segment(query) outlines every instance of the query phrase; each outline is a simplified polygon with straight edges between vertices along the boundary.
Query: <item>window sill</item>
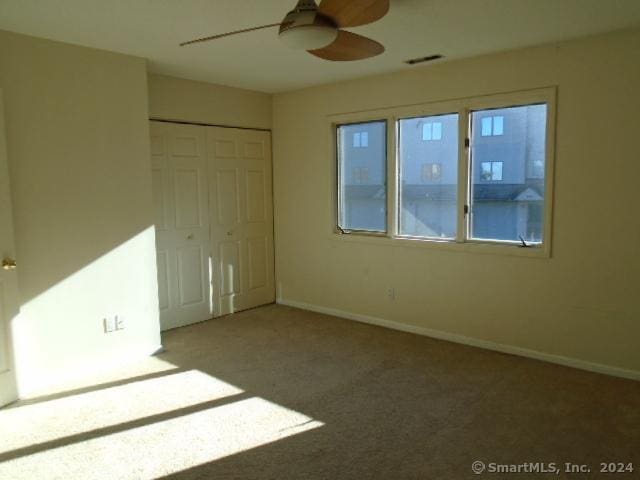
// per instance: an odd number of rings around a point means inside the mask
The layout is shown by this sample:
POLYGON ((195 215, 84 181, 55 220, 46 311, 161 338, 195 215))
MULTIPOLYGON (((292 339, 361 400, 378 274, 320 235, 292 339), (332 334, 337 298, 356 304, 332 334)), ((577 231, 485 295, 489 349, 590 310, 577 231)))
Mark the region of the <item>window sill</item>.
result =
POLYGON ((392 247, 433 249, 442 251, 463 252, 473 254, 482 254, 523 257, 530 258, 551 258, 549 246, 545 244, 527 247, 523 247, 515 244, 495 243, 477 241, 459 242, 452 240, 425 239, 408 237, 393 237, 381 234, 346 233, 334 232, 330 237, 332 241, 343 242, 365 243, 380 246, 384 245, 392 247))

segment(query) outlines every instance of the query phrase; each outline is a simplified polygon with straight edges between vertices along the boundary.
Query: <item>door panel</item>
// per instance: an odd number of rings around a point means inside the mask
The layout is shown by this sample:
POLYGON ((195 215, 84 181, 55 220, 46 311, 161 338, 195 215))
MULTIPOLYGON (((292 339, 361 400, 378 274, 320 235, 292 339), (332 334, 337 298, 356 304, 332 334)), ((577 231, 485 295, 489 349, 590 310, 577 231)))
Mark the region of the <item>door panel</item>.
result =
MULTIPOLYGON (((13 361, 12 338, 12 321, 18 316, 19 306, 18 286, 16 271, 12 268, 7 269, 0 267, 0 407, 17 399, 17 389, 13 361)), ((2 93, 0 90, 0 262, 4 259, 15 260, 15 249, 14 244, 12 211, 6 150, 5 129, 3 113, 2 93)))
MULTIPOLYGON (((201 143, 196 135, 183 135, 177 134, 172 137, 172 141, 171 143, 173 156, 182 157, 196 157, 200 156, 201 147, 201 143)), ((185 128, 177 127, 183 130, 185 128)))
POLYGON ((247 208, 247 222, 266 222, 266 211, 267 199, 265 193, 265 188, 264 171, 248 171, 246 176, 247 208))
POLYGON ((268 277, 267 250, 267 243, 264 237, 247 239, 248 251, 249 290, 253 290, 266 287, 268 277))
POLYGON ((159 302, 159 306, 160 310, 165 310, 170 307, 169 292, 169 286, 168 279, 169 275, 168 270, 168 251, 157 251, 157 266, 158 280, 159 302))
POLYGON ((180 228, 201 227, 200 199, 199 184, 200 184, 199 173, 198 169, 176 169, 174 173, 176 224, 176 228, 180 228))
POLYGON ((222 242, 220 246, 219 262, 220 266, 219 274, 220 296, 232 296, 241 292, 240 251, 240 242, 222 242))
POLYGON ((236 144, 235 140, 214 139, 214 145, 213 149, 215 157, 220 159, 223 158, 236 158, 236 144))
POLYGON ((244 157, 248 159, 257 159, 261 160, 265 158, 264 146, 264 142, 254 142, 248 141, 243 143, 244 151, 244 157))
POLYGON ((195 304, 204 301, 204 286, 202 279, 203 252, 200 246, 182 248, 177 251, 178 265, 178 272, 180 299, 180 306, 186 306, 195 304))
POLYGON ((165 216, 167 210, 164 204, 164 188, 163 171, 160 169, 153 169, 152 172, 153 202, 154 206, 154 222, 157 230, 166 230, 166 220, 165 216))
POLYGON ((239 208, 238 181, 237 182, 238 173, 234 168, 233 170, 223 170, 216 172, 216 181, 215 188, 217 200, 217 226, 231 227, 239 223, 239 208))
POLYGON ((268 132, 212 127, 207 129, 211 222, 211 233, 214 270, 214 309, 216 317, 273 302, 275 298, 273 250, 273 225, 271 151, 270 136, 268 132))
POLYGON ((209 208, 207 196, 207 176, 205 127, 173 124, 151 121, 151 141, 158 275, 161 328, 165 330, 206 320, 212 317, 212 310, 210 294, 209 249, 209 208))

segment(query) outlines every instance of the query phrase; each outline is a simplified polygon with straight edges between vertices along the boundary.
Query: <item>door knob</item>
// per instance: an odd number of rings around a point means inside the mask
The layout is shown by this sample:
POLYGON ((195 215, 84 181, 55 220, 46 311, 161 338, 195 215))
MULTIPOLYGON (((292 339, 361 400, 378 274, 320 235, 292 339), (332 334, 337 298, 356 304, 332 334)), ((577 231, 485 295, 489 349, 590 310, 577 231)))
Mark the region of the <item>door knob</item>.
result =
POLYGON ((2 260, 2 268, 5 270, 13 270, 17 268, 17 264, 15 260, 13 259, 6 258, 2 260))

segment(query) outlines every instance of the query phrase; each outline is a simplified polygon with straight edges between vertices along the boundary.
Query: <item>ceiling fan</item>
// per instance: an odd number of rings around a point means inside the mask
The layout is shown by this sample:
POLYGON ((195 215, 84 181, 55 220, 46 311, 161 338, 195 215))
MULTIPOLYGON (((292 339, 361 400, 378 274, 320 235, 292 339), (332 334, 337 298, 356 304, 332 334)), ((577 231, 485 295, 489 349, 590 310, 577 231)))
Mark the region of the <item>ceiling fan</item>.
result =
POLYGON ((218 39, 229 36, 267 28, 279 27, 279 37, 288 47, 306 50, 314 56, 330 61, 349 61, 365 59, 376 56, 384 52, 384 46, 376 41, 342 29, 373 23, 388 14, 390 0, 322 0, 319 6, 312 0, 299 0, 294 9, 287 14, 282 22, 245 29, 196 39, 179 44, 183 46, 218 39))

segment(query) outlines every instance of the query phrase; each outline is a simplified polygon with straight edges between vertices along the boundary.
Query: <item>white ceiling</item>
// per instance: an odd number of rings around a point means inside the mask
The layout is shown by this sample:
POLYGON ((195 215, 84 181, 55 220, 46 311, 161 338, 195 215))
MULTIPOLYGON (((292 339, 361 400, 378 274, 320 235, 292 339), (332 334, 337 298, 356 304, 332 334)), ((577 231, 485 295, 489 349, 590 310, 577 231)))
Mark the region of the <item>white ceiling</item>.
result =
POLYGON ((192 38, 281 21, 285 14, 297 1, 290 0, 0 0, 0 29, 139 56, 147 58, 152 72, 268 92, 278 92, 368 75, 412 68, 402 63, 405 59, 443 53, 448 60, 545 43, 602 32, 640 26, 640 0, 391 0, 391 12, 379 22, 351 30, 375 38, 387 47, 385 54, 369 60, 350 63, 334 63, 321 60, 303 52, 290 50, 278 41, 276 29, 263 30, 187 47, 179 47, 178 43, 192 38))

